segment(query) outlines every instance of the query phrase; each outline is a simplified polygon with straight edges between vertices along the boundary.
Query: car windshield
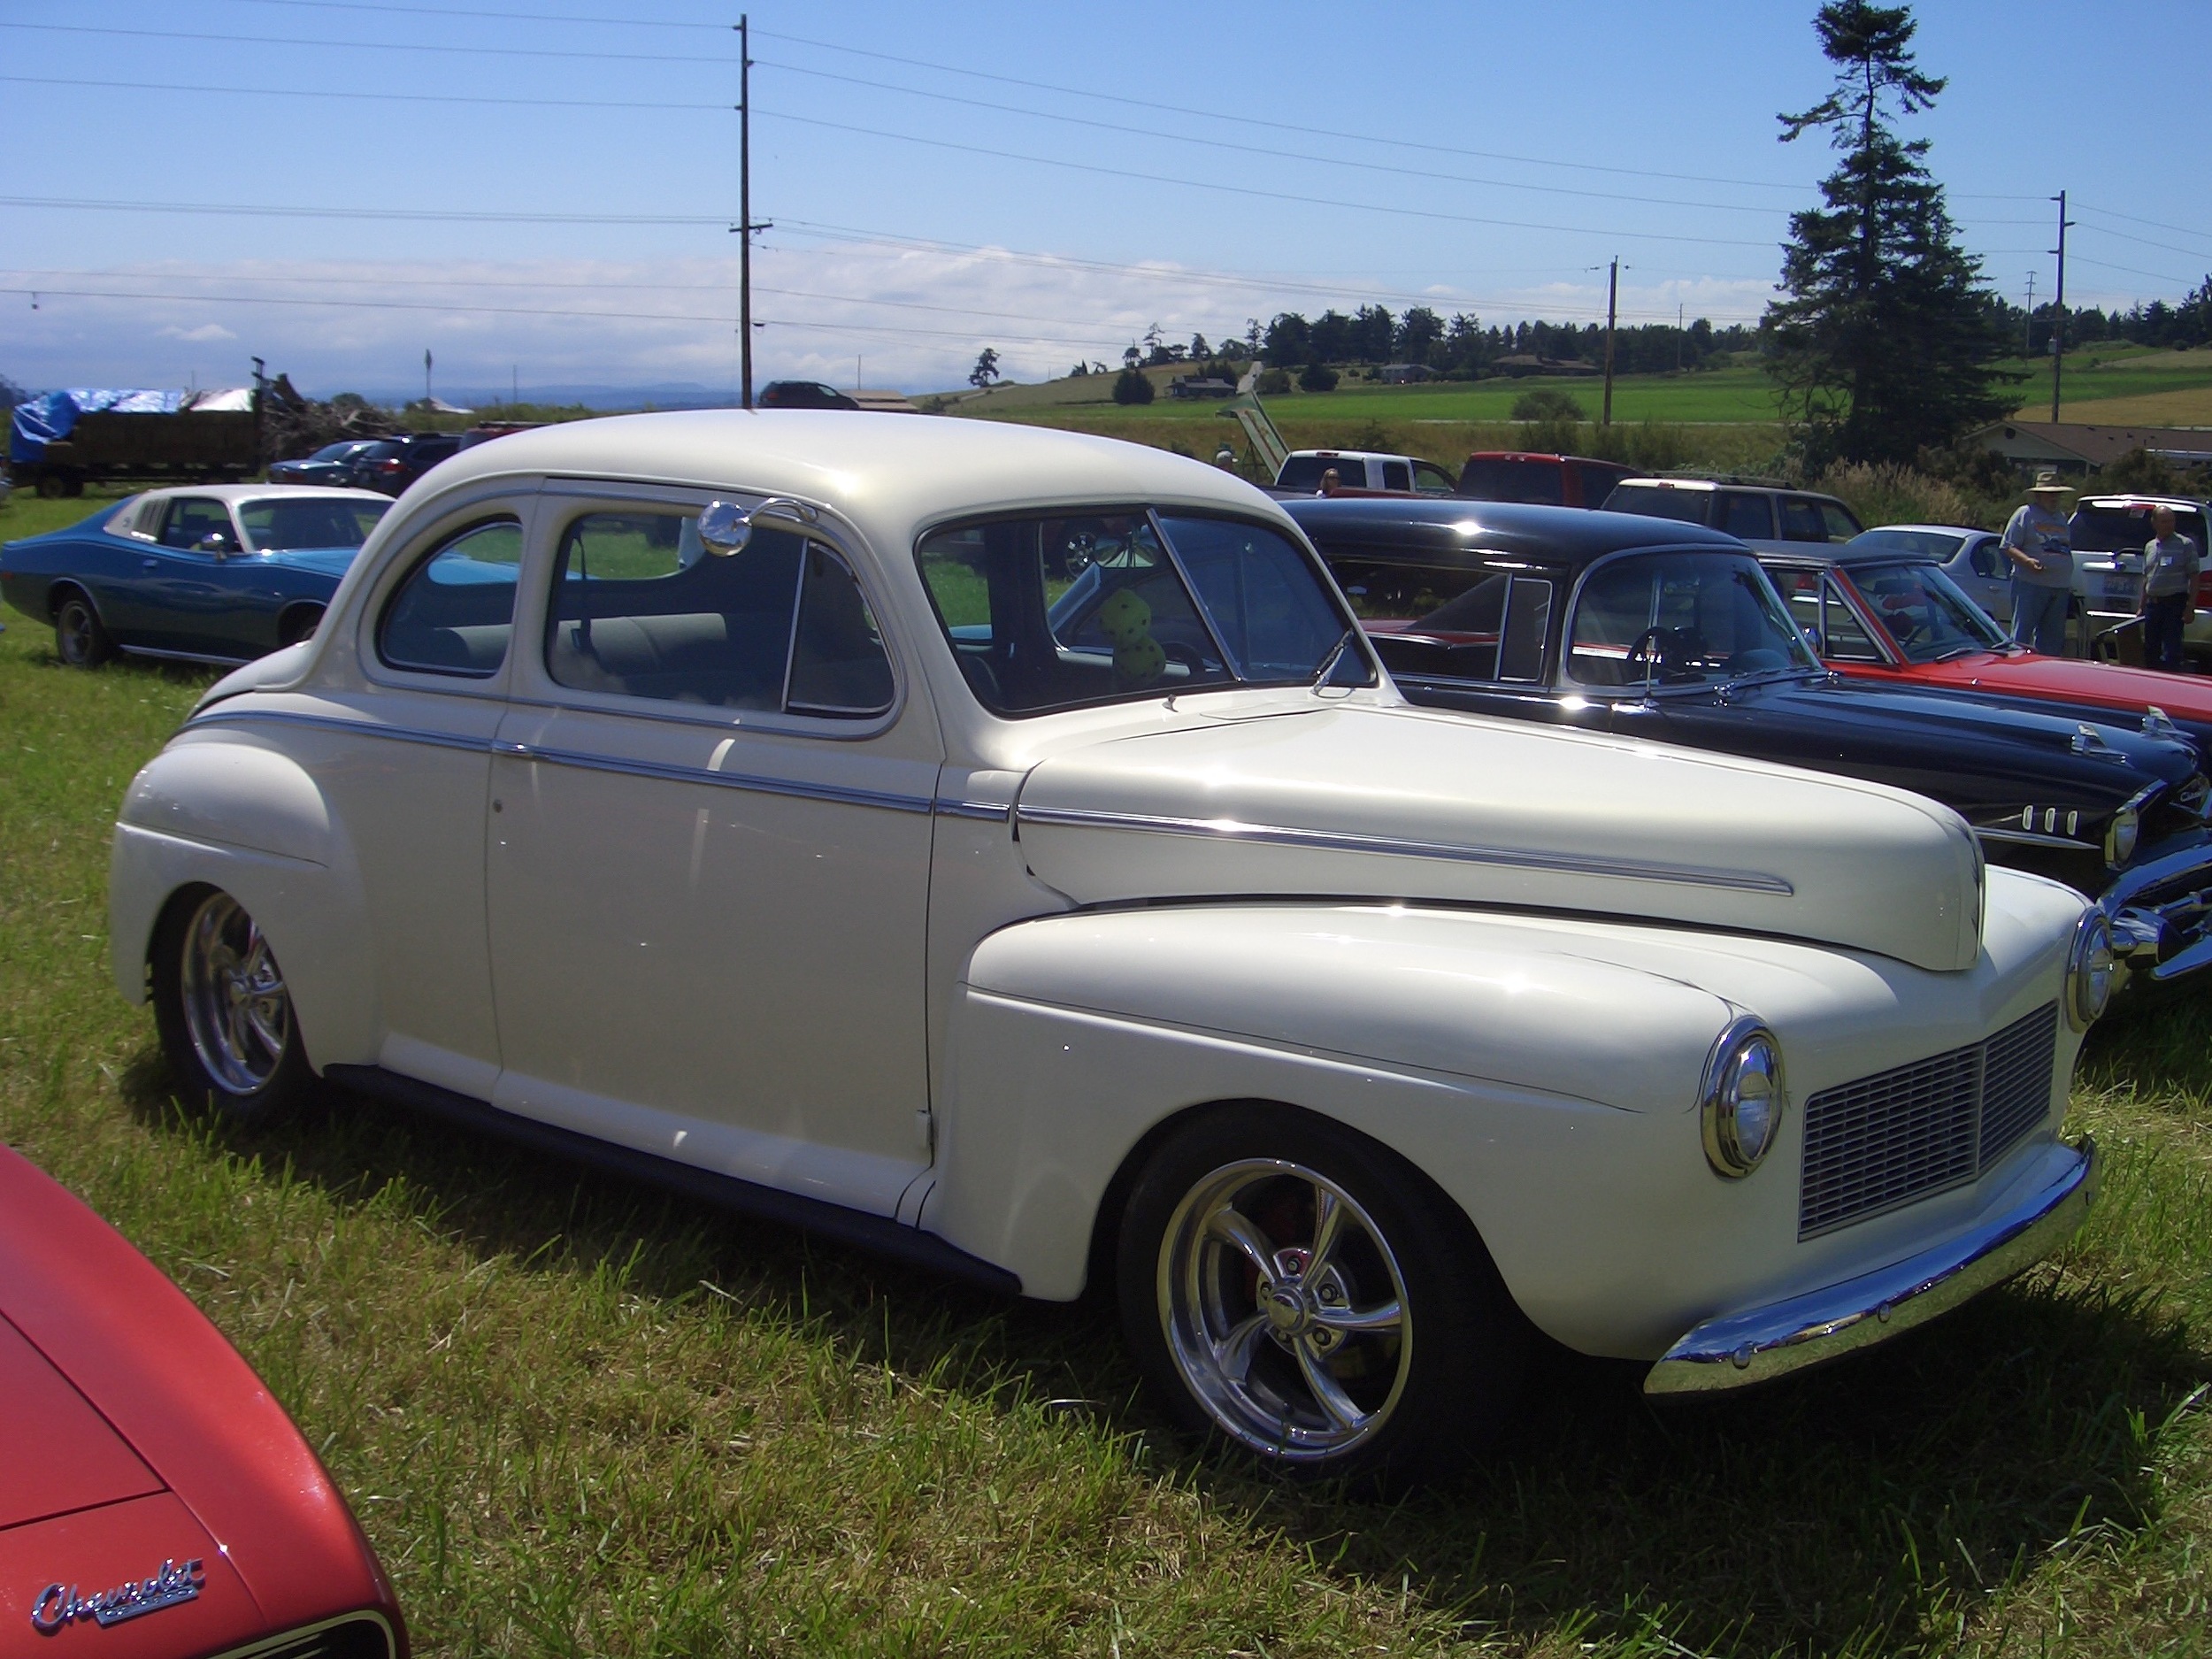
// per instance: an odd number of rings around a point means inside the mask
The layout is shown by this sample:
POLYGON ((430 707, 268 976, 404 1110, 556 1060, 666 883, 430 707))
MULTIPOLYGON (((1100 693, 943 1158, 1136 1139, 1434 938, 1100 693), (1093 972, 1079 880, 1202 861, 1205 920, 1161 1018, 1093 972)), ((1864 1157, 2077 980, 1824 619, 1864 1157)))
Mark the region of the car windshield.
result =
POLYGON ((1750 558, 1718 551, 1635 554, 1601 564, 1586 578, 1576 605, 1570 638, 1570 672, 1575 681, 1594 687, 1706 686, 1757 674, 1818 671, 1818 666, 1762 569, 1750 558))
POLYGON ((1875 549, 1908 553, 1942 562, 1955 555, 1964 538, 1961 534, 1886 527, 1868 530, 1852 538, 1847 545, 1855 549, 1875 549))
POLYGON ((918 563, 949 641, 978 699, 995 712, 1012 716, 1237 684, 1374 683, 1374 671, 1357 641, 1356 625, 1305 553, 1274 529, 1240 519, 1118 511, 1004 519, 932 531, 918 547, 918 563))
POLYGON ((242 503, 237 511, 251 550, 260 552, 291 549, 357 549, 392 504, 387 501, 327 496, 299 499, 262 498, 242 503))
POLYGON ((1638 514, 1694 524, 1705 523, 1711 490, 1682 489, 1665 485, 1624 483, 1616 486, 1605 500, 1602 511, 1638 514))
POLYGON ((358 441, 342 441, 326 445, 308 458, 314 462, 329 462, 340 459, 349 454, 359 446, 358 441))
POLYGON ((1564 505, 1565 466, 1559 461, 1529 457, 1513 458, 1471 457, 1462 471, 1458 494, 1477 499, 1506 503, 1564 505))
MULTIPOLYGON (((2140 552, 2154 535, 2149 524, 2154 504, 2147 503, 2084 503, 2076 509, 2070 522, 2070 538, 2076 552, 2140 552)), ((2201 551, 2206 546, 2206 521, 2203 511, 2192 505, 2173 506, 2177 531, 2192 538, 2201 551)))
POLYGON ((2002 630, 1955 585, 1945 571, 1932 563, 1901 561, 1894 565, 1852 565, 1847 573, 1876 619, 1886 628, 1906 659, 1916 664, 1934 662, 1978 652, 2004 649, 2008 642, 2002 630))

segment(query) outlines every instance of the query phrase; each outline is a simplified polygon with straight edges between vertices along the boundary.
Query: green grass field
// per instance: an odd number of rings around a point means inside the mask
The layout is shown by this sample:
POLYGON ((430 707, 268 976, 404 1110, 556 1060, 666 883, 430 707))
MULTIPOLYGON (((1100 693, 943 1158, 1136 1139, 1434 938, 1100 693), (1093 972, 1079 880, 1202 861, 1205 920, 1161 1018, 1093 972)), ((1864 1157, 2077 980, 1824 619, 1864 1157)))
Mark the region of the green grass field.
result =
MULTIPOLYGON (((1099 1310, 1006 1304, 791 1234, 336 1094, 310 1116, 250 1133, 174 1102, 147 1015, 123 1003, 108 978, 104 898, 109 828, 124 785, 181 718, 205 676, 124 663, 86 675, 58 665, 48 630, 9 611, 0 643, 0 1135, 92 1202, 181 1285, 259 1369, 325 1457, 394 1574, 422 1655, 1333 1655, 1356 1653, 1578 1655, 2180 1655, 2212 1651, 2212 1010, 2205 999, 2110 1021, 2093 1034, 2073 1115, 2109 1152, 2107 1194, 2065 1259, 1861 1362, 1737 1400, 1659 1410, 1638 1394, 1634 1368, 1555 1358, 1497 1457, 1465 1479, 1389 1506, 1268 1481, 1183 1446, 1138 1399, 1110 1318, 1099 1310)), ((0 509, 0 538, 73 520, 88 503, 24 502, 0 509)))

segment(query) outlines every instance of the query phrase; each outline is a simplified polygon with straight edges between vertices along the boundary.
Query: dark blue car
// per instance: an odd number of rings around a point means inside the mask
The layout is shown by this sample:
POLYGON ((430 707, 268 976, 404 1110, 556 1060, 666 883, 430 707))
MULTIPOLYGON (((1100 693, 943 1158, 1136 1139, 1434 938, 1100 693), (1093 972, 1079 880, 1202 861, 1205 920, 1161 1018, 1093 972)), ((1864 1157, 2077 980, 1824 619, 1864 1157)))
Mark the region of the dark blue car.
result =
POLYGON ((365 490, 240 485, 154 490, 130 498, 71 527, 0 545, 0 597, 27 616, 55 626, 58 653, 65 663, 88 668, 120 652, 234 664, 308 637, 367 535, 391 504, 389 498, 365 490))

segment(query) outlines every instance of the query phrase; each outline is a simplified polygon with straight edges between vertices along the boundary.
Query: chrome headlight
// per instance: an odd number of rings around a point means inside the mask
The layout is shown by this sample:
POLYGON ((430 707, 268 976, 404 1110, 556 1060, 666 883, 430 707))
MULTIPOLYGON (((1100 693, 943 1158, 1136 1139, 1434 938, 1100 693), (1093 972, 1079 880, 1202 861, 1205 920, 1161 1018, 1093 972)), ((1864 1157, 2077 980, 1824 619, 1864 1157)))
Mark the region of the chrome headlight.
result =
POLYGON ((2069 956, 2064 998, 2070 1024, 2078 1031, 2085 1030, 2104 1012, 2124 972, 2116 951, 2110 920, 2101 908, 2091 907, 2078 924, 2069 956))
POLYGON ((2121 807, 2114 815, 2107 829, 2104 843, 2104 856, 2108 867, 2118 868, 2133 856, 2139 837, 2139 816, 2136 808, 2131 804, 2121 807))
POLYGON ((1787 1100, 1778 1040, 1758 1021, 1746 1017, 1732 1023, 1717 1041, 1706 1067, 1700 1107, 1703 1142, 1709 1160, 1717 1173, 1731 1179, 1747 1177, 1763 1159, 1777 1138, 1787 1100))

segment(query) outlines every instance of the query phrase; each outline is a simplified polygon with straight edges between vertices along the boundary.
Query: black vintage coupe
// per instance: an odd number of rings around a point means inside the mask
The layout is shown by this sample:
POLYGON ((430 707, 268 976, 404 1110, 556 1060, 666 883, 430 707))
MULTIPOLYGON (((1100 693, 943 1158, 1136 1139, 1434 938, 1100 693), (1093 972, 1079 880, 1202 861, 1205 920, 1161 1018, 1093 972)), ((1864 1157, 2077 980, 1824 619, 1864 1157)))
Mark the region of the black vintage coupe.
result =
POLYGON ((1756 559, 1737 539, 1707 528, 1637 516, 1467 501, 1315 500, 1284 503, 1329 563, 1401 689, 1416 703, 1475 714, 1570 724, 1641 740, 1725 752, 1898 786, 1951 805, 1974 829, 1990 860, 2046 873, 2104 902, 2134 972, 2166 982, 2212 965, 2212 796, 2195 746, 2171 729, 2147 732, 2119 716, 2111 723, 1933 693, 1847 683, 1816 660, 1756 559))

